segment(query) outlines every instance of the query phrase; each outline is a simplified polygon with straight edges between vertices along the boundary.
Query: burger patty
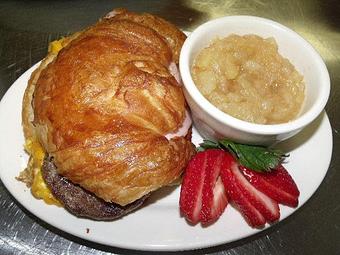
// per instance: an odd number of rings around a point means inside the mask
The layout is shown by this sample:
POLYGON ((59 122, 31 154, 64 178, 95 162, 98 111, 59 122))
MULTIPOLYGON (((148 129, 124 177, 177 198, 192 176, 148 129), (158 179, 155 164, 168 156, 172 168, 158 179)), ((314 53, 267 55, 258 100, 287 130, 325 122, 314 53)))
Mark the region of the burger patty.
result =
POLYGON ((123 216, 136 209, 141 206, 149 195, 147 195, 125 206, 121 206, 114 203, 107 202, 92 193, 87 191, 81 187, 69 181, 64 177, 57 173, 57 168, 53 162, 53 158, 49 157, 45 157, 43 164, 42 171, 43 178, 53 194, 64 206, 67 210, 76 216, 98 220, 113 220, 123 216))

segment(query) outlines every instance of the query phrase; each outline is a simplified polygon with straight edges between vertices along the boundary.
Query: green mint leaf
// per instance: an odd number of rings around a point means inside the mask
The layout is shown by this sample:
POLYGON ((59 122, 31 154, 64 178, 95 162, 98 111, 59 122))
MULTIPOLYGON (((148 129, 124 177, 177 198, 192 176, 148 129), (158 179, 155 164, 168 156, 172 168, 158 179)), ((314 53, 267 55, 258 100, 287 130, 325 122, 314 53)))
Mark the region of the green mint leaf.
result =
POLYGON ((262 172, 266 172, 270 171, 278 166, 283 160, 287 155, 280 151, 260 146, 242 144, 233 142, 226 139, 224 139, 217 142, 206 140, 201 144, 200 143, 199 151, 201 151, 214 148, 221 149, 228 151, 234 155, 238 159, 239 163, 246 167, 255 171, 262 172))
POLYGON ((262 172, 263 171, 270 171, 278 166, 283 160, 286 155, 279 150, 275 150, 260 146, 249 145, 234 143, 230 141, 226 140, 222 140, 218 142, 225 148, 229 148, 237 157, 240 163, 244 166, 253 170, 262 172))
POLYGON ((199 147, 197 147, 196 151, 203 151, 207 149, 221 149, 221 148, 218 142, 216 142, 209 140, 203 140, 203 144, 202 142, 199 147))

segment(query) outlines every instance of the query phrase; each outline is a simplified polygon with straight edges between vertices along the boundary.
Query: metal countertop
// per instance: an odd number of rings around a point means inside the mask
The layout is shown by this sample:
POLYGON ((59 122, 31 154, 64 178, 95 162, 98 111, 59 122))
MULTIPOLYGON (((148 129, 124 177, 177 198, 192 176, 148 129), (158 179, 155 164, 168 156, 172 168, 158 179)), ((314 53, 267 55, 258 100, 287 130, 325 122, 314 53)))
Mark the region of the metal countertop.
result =
MULTIPOLYGON (((128 0, 106 1, 85 0, 87 1, 0 1, 0 99, 15 80, 30 67, 45 56, 49 42, 94 23, 97 19, 116 7, 124 7, 137 12, 149 12, 160 16, 172 22, 184 30, 190 31, 202 23, 214 18, 230 15, 255 15, 275 20, 295 30, 311 43, 321 55, 326 63, 331 79, 331 94, 326 110, 332 126, 333 136, 333 155, 329 170, 320 187, 308 202, 287 219, 256 235, 228 244, 201 250, 182 252, 189 254, 274 254, 340 254, 340 141, 339 137, 340 121, 340 2, 335 0, 315 1, 302 0, 298 1, 267 1, 263 0, 249 1, 188 1, 132 1, 128 0)), ((135 254, 148 253, 105 246, 79 239, 53 227, 37 218, 25 209, 14 199, 0 181, 0 254, 135 254)), ((322 158, 322 148, 314 148, 319 151, 322 158)))

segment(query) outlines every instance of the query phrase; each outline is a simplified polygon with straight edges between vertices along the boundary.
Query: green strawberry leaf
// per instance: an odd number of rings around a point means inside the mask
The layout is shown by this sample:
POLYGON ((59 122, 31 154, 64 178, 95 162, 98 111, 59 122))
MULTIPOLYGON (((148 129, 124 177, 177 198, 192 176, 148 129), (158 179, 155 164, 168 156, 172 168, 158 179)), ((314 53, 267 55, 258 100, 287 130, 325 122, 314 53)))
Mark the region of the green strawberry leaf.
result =
POLYGON ((246 167, 255 171, 262 172, 268 172, 276 168, 280 164, 281 164, 284 158, 288 156, 281 151, 276 149, 271 149, 266 147, 253 145, 249 145, 237 143, 231 141, 226 139, 223 139, 216 142, 209 140, 204 140, 196 150, 201 151, 208 149, 213 149, 213 148, 226 150, 233 154, 238 160, 240 164, 246 167))

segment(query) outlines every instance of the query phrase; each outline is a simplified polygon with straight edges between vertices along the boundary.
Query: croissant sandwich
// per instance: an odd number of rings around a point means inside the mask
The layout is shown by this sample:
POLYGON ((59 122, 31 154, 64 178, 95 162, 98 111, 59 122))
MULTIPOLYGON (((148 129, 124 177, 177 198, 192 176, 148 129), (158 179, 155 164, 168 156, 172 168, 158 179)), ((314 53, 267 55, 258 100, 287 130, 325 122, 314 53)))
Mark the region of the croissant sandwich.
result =
POLYGON ((39 66, 32 74, 25 92, 23 101, 22 118, 23 128, 26 141, 25 147, 30 155, 28 166, 18 178, 30 185, 33 195, 51 204, 59 204, 77 216, 101 220, 109 220, 120 217, 142 205, 150 193, 164 186, 173 184, 180 179, 183 170, 194 153, 194 147, 191 142, 191 120, 187 110, 177 66, 181 47, 186 37, 179 29, 161 18, 148 14, 138 14, 122 9, 115 9, 91 27, 50 44, 49 53, 39 66))

